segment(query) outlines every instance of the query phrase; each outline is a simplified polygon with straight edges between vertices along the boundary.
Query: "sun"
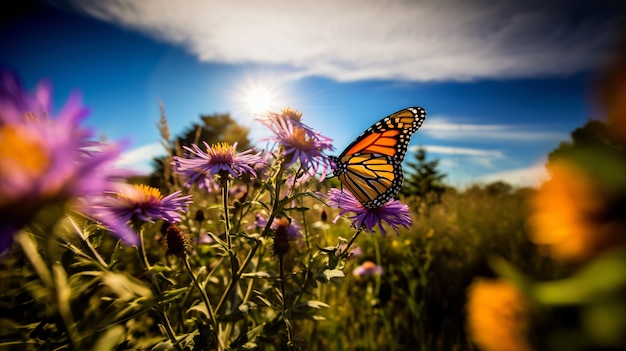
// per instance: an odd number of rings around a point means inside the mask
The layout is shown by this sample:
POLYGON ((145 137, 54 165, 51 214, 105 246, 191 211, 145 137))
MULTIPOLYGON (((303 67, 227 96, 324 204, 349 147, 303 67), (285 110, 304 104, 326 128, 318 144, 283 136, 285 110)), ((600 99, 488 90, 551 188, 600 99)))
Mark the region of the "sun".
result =
POLYGON ((252 114, 264 114, 271 110, 275 108, 276 98, 275 94, 273 90, 263 86, 254 86, 249 88, 245 94, 244 103, 247 110, 252 114))

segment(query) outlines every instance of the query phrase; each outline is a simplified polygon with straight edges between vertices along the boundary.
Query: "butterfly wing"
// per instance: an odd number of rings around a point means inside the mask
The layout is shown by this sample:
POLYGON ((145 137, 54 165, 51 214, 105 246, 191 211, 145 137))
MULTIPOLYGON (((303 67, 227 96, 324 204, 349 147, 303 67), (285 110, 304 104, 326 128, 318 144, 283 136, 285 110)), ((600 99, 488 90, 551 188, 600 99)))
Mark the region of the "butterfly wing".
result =
POLYGON ((367 208, 376 208, 383 205, 399 192, 403 182, 402 161, 406 153, 411 136, 417 131, 425 119, 425 110, 419 107, 410 107, 390 115, 380 120, 365 131, 346 148, 336 160, 337 166, 336 173, 342 184, 367 208))

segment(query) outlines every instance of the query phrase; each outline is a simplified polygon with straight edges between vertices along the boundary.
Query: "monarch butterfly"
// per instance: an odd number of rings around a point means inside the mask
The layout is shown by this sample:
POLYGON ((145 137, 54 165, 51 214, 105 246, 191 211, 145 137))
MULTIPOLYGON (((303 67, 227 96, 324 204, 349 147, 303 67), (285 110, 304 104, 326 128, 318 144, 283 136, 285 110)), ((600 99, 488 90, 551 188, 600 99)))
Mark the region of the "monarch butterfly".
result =
POLYGON ((331 157, 336 164, 335 174, 345 188, 358 199, 365 208, 374 209, 382 206, 399 192, 403 183, 403 173, 401 164, 406 153, 411 136, 419 129, 425 119, 426 113, 422 107, 410 107, 394 113, 380 120, 367 129, 358 137, 337 157, 331 157))

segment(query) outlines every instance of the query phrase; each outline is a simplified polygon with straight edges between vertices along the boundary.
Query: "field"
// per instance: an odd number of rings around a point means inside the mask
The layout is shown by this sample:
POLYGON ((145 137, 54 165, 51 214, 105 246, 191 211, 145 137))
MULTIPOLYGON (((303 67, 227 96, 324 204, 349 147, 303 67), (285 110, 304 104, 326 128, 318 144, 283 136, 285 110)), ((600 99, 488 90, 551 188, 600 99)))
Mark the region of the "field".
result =
MULTIPOLYGON (((420 150, 406 165, 404 189, 395 186, 392 162, 382 156, 388 139, 375 152, 351 157, 364 180, 352 180, 340 172, 347 161, 330 157, 331 141, 300 122, 302 115, 291 108, 270 115, 262 123, 273 132, 273 148, 255 149, 246 138, 247 132, 226 115, 207 117, 181 137, 171 138, 164 112, 158 126, 168 155, 155 160, 155 171, 149 176, 135 177, 110 166, 120 153, 119 146, 91 141, 79 124, 81 107, 71 106, 57 119, 40 118, 26 110, 30 97, 19 95, 4 106, 0 130, 10 168, 3 168, 0 239, 0 349, 17 350, 497 350, 623 350, 626 345, 625 251, 626 167, 623 136, 604 122, 592 121, 572 133, 572 142, 563 143, 547 157, 551 178, 539 189, 515 188, 502 182, 457 189, 446 186, 434 160, 420 150)), ((409 111, 407 119, 417 118, 417 110, 409 111)), ((402 145, 390 151, 402 152, 402 145)))

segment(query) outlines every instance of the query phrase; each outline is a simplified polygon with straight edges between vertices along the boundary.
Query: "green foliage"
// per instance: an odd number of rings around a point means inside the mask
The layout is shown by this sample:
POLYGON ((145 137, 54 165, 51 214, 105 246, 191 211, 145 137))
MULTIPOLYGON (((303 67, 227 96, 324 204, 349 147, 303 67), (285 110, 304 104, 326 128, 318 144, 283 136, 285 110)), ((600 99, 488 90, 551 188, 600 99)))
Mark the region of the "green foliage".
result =
POLYGON ((574 130, 571 134, 571 141, 562 141, 557 148, 549 153, 547 165, 548 169, 556 161, 563 158, 568 158, 572 153, 582 149, 611 149, 618 150, 622 148, 612 140, 614 134, 609 125, 602 121, 598 120, 588 120, 585 125, 574 130))
MULTIPOLYGON (((560 275, 561 269, 540 256, 526 238, 525 221, 528 213, 524 204, 532 189, 514 189, 503 183, 472 187, 464 191, 440 191, 443 177, 437 170, 437 162, 426 162, 425 153, 419 153, 413 168, 424 171, 408 177, 410 186, 422 193, 409 193, 405 200, 425 203, 428 215, 415 207, 413 226, 396 237, 361 234, 345 221, 327 222, 338 214, 321 203, 315 191, 323 187, 316 180, 295 184, 287 181, 286 172, 279 158, 269 169, 267 178, 231 181, 221 194, 184 188, 174 174, 160 174, 161 189, 185 191, 194 195, 194 202, 178 227, 190 236, 190 251, 169 256, 162 244, 166 226, 163 222, 135 224, 142 243, 135 248, 121 243, 95 222, 52 205, 18 235, 13 249, 0 260, 0 348, 26 350, 96 349, 103 350, 322 350, 473 350, 464 332, 465 287, 478 275, 492 275, 487 262, 493 254, 501 256, 527 272, 546 279, 560 275), (274 254, 274 231, 270 225, 255 225, 255 215, 262 215, 270 222, 281 217, 302 224, 302 239, 291 241, 286 255, 274 254), (350 272, 366 260, 383 267, 383 275, 357 278, 350 272), (422 195, 434 194, 437 201, 425 200, 422 195)), ((177 142, 171 142, 164 114, 159 127, 170 157, 179 153, 177 142)), ((192 136, 189 131, 180 141, 192 136)), ((204 125, 213 125, 209 117, 204 125)))
MULTIPOLYGON (((345 269, 347 277, 343 286, 320 286, 320 299, 331 306, 324 315, 326 320, 313 325, 305 322, 303 326, 312 332, 307 350, 474 350, 465 333, 465 290, 476 276, 495 276, 489 264, 492 257, 500 257, 512 262, 523 271, 539 279, 548 279, 563 276, 567 269, 538 254, 535 246, 528 240, 525 225, 529 212, 525 204, 535 189, 514 189, 508 184, 499 182, 482 186, 475 185, 463 191, 445 191, 439 204, 431 206, 427 215, 414 214, 414 223, 411 229, 401 231, 399 237, 361 236, 357 242, 362 254, 348 258, 345 269), (368 259, 384 267, 384 275, 363 281, 351 276, 349 272, 368 259)), ((416 199, 406 198, 409 202, 416 199)))
POLYGON ((413 162, 409 161, 406 168, 404 184, 400 193, 406 197, 412 197, 418 199, 416 206, 419 208, 419 211, 423 211, 433 205, 440 203, 442 194, 447 190, 442 180, 447 176, 437 169, 439 163, 439 159, 427 161, 426 149, 419 147, 415 153, 413 162))
POLYGON ((168 183, 176 183, 173 179, 174 176, 171 171, 171 162, 173 156, 182 156, 183 151, 181 146, 189 146, 196 143, 203 150, 203 141, 210 145, 225 142, 231 144, 238 142, 238 150, 244 150, 252 147, 251 143, 248 138, 249 128, 241 126, 228 114, 216 114, 200 116, 201 122, 193 124, 189 127, 179 136, 172 139, 166 117, 164 107, 160 104, 160 110, 161 114, 160 119, 156 126, 159 130, 161 135, 161 142, 168 155, 156 158, 153 161, 154 170, 150 175, 148 179, 148 184, 158 188, 172 190, 168 187, 168 183))

